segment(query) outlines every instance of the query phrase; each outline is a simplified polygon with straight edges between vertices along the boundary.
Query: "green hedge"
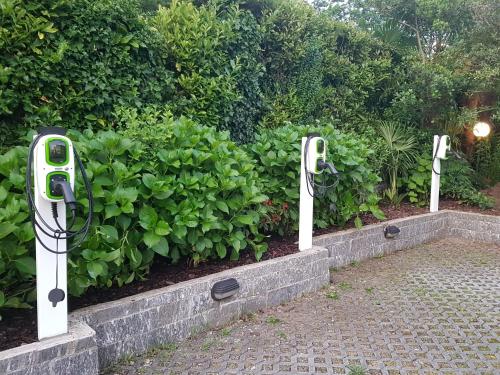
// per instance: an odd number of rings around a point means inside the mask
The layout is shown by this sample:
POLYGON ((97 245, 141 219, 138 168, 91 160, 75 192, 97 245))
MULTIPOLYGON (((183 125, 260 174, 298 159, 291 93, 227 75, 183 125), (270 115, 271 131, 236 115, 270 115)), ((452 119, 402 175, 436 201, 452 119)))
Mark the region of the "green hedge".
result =
POLYGON ((16 144, 27 129, 46 124, 58 125, 79 130, 90 128, 97 130, 114 126, 112 114, 116 107, 133 107, 139 109, 153 105, 167 105, 176 116, 184 115, 206 125, 229 131, 237 142, 247 142, 251 140, 262 109, 262 95, 259 82, 265 70, 259 60, 260 40, 259 26, 250 13, 239 8, 237 4, 225 6, 212 3, 198 7, 187 1, 172 1, 168 6, 150 14, 143 11, 141 0, 116 0, 32 1, 10 0, 0 9, 2 26, 0 32, 0 148, 16 144))
POLYGON ((139 107, 146 103, 161 103, 171 98, 174 91, 172 74, 160 49, 161 37, 149 27, 143 17, 137 0, 117 0, 33 1, 10 0, 1 8, 0 57, 0 140, 4 145, 17 142, 19 131, 24 134, 26 128, 47 124, 57 125, 75 129, 84 129, 89 126, 99 129, 109 123, 111 110, 116 105, 132 105, 139 107))

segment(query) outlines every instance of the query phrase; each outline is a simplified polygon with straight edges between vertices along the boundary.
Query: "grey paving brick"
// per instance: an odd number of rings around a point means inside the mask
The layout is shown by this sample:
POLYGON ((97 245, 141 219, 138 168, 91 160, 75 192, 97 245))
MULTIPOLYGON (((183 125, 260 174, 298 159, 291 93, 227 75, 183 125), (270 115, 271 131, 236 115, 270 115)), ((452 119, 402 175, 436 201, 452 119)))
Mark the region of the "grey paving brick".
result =
MULTIPOLYGON (((500 245, 468 241, 461 238, 439 240, 347 267, 332 273, 330 286, 252 316, 247 316, 220 329, 211 329, 198 334, 174 347, 160 348, 108 369, 105 374, 348 374, 356 367, 364 370, 364 374, 495 374, 500 372, 499 336, 500 332, 500 245)), ((294 294, 294 286, 277 288, 269 293, 268 298, 282 301, 294 294)), ((264 306, 261 299, 255 306, 264 306)))

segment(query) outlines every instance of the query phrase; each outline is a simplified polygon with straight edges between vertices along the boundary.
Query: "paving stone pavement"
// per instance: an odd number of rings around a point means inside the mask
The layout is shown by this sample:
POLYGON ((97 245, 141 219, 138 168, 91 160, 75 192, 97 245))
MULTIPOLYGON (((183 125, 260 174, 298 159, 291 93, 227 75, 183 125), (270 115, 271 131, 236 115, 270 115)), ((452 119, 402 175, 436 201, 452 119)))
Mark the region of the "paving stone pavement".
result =
POLYGON ((219 330, 206 330, 179 344, 169 344, 138 357, 128 358, 108 370, 104 374, 351 374, 500 374, 500 246, 457 239, 444 239, 377 259, 354 264, 331 273, 332 284, 317 293, 309 294, 288 304, 247 316, 219 330))

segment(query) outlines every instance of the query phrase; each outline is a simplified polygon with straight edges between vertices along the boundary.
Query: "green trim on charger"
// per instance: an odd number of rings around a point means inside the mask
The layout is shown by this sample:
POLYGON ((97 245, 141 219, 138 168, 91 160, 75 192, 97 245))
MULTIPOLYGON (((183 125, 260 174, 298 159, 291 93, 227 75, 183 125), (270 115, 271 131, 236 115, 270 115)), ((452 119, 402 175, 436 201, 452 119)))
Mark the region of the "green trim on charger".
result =
POLYGON ((55 166, 63 166, 69 164, 70 159, 69 150, 70 149, 68 140, 64 138, 60 137, 51 137, 46 140, 45 147, 45 156, 46 162, 48 165, 55 166), (50 160, 50 150, 49 146, 50 142, 55 140, 61 141, 66 144, 66 160, 62 163, 55 163, 50 160))
POLYGON ((69 173, 62 171, 55 171, 47 174, 46 179, 46 194, 49 199, 63 199, 63 195, 57 196, 53 196, 50 191, 50 177, 54 175, 61 175, 65 176, 67 181, 70 182, 70 177, 69 173))

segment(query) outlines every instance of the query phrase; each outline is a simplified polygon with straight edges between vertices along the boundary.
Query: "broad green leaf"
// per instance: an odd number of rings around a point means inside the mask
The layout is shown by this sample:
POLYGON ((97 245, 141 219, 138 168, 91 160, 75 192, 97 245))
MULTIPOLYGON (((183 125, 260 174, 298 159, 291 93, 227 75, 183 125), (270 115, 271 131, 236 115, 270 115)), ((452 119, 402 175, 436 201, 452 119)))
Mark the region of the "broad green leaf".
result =
POLYGON ((124 230, 128 229, 130 225, 132 220, 130 216, 124 215, 120 215, 117 219, 118 224, 122 227, 123 231, 124 230))
POLYGON ((106 205, 105 208, 105 219, 108 219, 112 217, 119 216, 122 212, 120 208, 115 204, 111 204, 113 205, 106 205))
POLYGON ((168 235, 172 230, 169 224, 166 222, 162 220, 161 220, 157 222, 154 232, 155 232, 155 234, 162 236, 168 235))
POLYGON ((27 242, 33 240, 35 236, 34 233, 31 222, 26 222, 22 224, 21 224, 16 232, 16 235, 18 239, 21 243, 27 242))
POLYGON ((145 186, 149 188, 150 189, 152 189, 154 184, 157 180, 156 176, 155 176, 151 174, 144 174, 142 180, 145 186))
POLYGON ((216 250, 219 257, 220 258, 222 259, 223 258, 227 255, 227 249, 225 245, 219 242, 217 243, 216 244, 216 250))
POLYGON ((134 246, 132 247, 127 247, 125 250, 126 256, 130 259, 132 268, 136 268, 140 266, 142 262, 142 255, 140 251, 134 246))
POLYGON ((140 224, 143 228, 147 230, 153 230, 158 220, 158 216, 155 209, 149 206, 143 206, 140 211, 139 214, 140 224))
POLYGON ((0 202, 4 201, 6 199, 8 195, 8 191, 2 186, 0 186, 0 202))
POLYGON ((105 269, 102 263, 100 262, 89 262, 91 263, 87 263, 87 270, 89 275, 94 279, 98 278, 97 277, 105 274, 105 269))
POLYGON ((223 212, 228 213, 229 213, 229 208, 227 204, 223 201, 216 201, 215 203, 218 209, 223 212))
POLYGON ((152 245, 152 250, 158 254, 165 257, 168 256, 169 250, 169 246, 168 242, 165 237, 161 237, 161 238, 157 244, 153 246, 152 245))
POLYGON ((113 180, 108 176, 103 175, 99 175, 101 176, 98 176, 94 179, 93 184, 104 186, 110 186, 114 184, 113 180))
POLYGON ((111 262, 117 259, 121 256, 121 252, 120 249, 117 249, 110 252, 105 253, 104 255, 98 258, 106 262, 111 262))
POLYGON ((186 226, 178 224, 174 224, 173 230, 173 234, 179 238, 179 239, 183 239, 186 235, 187 234, 187 230, 186 226))
POLYGON ((253 224, 254 222, 254 218, 250 215, 240 215, 235 218, 235 221, 242 224, 249 225, 253 224))
POLYGON ((20 272, 31 275, 35 275, 36 273, 36 263, 34 258, 30 257, 23 257, 14 260, 14 264, 15 266, 20 272))
POLYGON ((14 232, 17 228, 14 224, 5 222, 4 223, 0 223, 0 239, 4 238, 10 234, 10 233, 14 232))
POLYGON ((100 227, 100 231, 104 236, 105 241, 109 243, 111 243, 119 240, 118 232, 116 228, 110 225, 104 225, 100 227))
POLYGON ((9 297, 5 302, 3 307, 8 308, 27 308, 29 309, 33 307, 29 305, 29 304, 22 302, 20 298, 18 297, 9 297))
POLYGON ((158 235, 151 231, 149 231, 144 234, 144 239, 143 237, 144 242, 147 246, 151 248, 158 244, 160 241, 162 237, 158 235))

